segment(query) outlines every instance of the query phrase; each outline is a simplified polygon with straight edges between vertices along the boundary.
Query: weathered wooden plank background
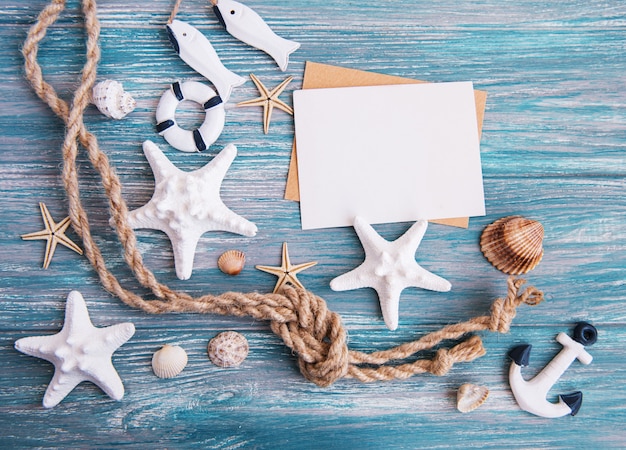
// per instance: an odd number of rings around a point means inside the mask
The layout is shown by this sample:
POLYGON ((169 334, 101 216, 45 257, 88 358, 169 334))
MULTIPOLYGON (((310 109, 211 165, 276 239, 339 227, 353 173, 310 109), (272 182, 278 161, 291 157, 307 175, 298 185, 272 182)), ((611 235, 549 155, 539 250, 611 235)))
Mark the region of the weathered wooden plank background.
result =
MULTIPOLYGON (((59 247, 50 268, 42 271, 43 243, 21 241, 19 235, 42 227, 37 202, 44 201, 57 221, 65 216, 67 205, 60 177, 63 125, 33 94, 24 79, 20 46, 45 1, 0 1, 0 126, 1 294, 0 311, 0 447, 104 446, 238 448, 416 448, 421 447, 626 448, 626 373, 623 362, 626 340, 625 270, 626 266, 626 93, 626 2, 598 0, 373 1, 247 0, 279 34, 303 43, 284 75, 266 55, 235 40, 220 28, 204 0, 184 0, 178 17, 199 27, 210 39, 228 67, 240 74, 254 73, 271 88, 288 75, 296 77, 289 89, 300 87, 305 60, 434 81, 470 80, 489 93, 481 147, 488 216, 472 219, 467 231, 432 224, 415 258, 427 268, 451 280, 454 289, 446 295, 408 288, 401 297, 400 328, 392 333, 384 327, 374 291, 332 292, 328 281, 362 262, 363 251, 352 228, 301 232, 298 205, 282 199, 293 133, 292 118, 277 110, 268 136, 262 134, 261 109, 231 106, 258 94, 250 81, 235 92, 227 109, 227 126, 215 146, 200 156, 173 152, 153 131, 155 105, 163 89, 175 79, 202 79, 174 55, 163 28, 174 2, 102 0, 98 7, 102 27, 100 77, 121 80, 138 101, 137 110, 121 122, 110 122, 90 107, 85 119, 116 167, 131 209, 149 200, 154 181, 139 144, 148 137, 160 143, 177 166, 190 170, 206 164, 225 143, 236 142, 240 151, 221 189, 226 204, 258 225, 260 233, 251 239, 220 233, 207 234, 199 243, 192 280, 181 282, 175 277, 170 246, 165 235, 147 231, 137 233, 146 262, 162 281, 192 294, 271 290, 276 278, 253 269, 255 264, 279 265, 281 242, 289 241, 292 262, 319 261, 299 278, 343 317, 351 348, 373 350, 404 342, 445 325, 485 313, 494 297, 504 294, 506 276, 493 269, 480 253, 477 242, 483 227, 503 215, 520 214, 542 221, 546 232, 544 261, 526 278, 547 293, 548 301, 537 308, 522 307, 509 335, 483 335, 488 354, 472 363, 457 365, 446 377, 420 376, 404 381, 370 384, 344 380, 324 390, 302 379, 293 356, 264 324, 248 319, 191 315, 152 316, 129 308, 103 290, 86 259, 59 247), (121 403, 109 399, 95 386, 84 382, 56 408, 44 411, 40 401, 54 370, 50 363, 18 353, 12 346, 19 337, 56 333, 61 328, 66 295, 73 289, 82 291, 97 327, 130 320, 138 328, 134 337, 114 354, 113 360, 127 391, 121 403), (520 411, 508 387, 506 351, 517 343, 530 342, 535 346, 527 377, 545 365, 560 349, 553 337, 582 319, 593 322, 600 332, 590 367, 575 362, 551 394, 583 390, 584 404, 577 416, 548 420, 520 411), (250 356, 240 368, 222 371, 207 360, 205 348, 210 337, 229 328, 245 333, 251 345, 250 356), (151 354, 164 343, 180 343, 189 353, 189 366, 174 380, 160 380, 151 373, 151 354), (486 385, 492 390, 487 404, 466 416, 455 410, 456 389, 465 381, 486 385), (216 268, 217 255, 229 248, 242 248, 248 255, 247 268, 236 278, 224 276, 216 268)), ((83 63, 84 35, 78 1, 73 1, 41 45, 40 57, 46 78, 69 100, 83 63)), ((113 272, 128 286, 140 291, 120 257, 120 248, 108 224, 106 203, 96 174, 81 155, 81 185, 96 237, 113 272)), ((396 239, 410 224, 389 224, 375 227, 385 238, 396 239)), ((191 109, 186 115, 190 122, 202 119, 191 109)))

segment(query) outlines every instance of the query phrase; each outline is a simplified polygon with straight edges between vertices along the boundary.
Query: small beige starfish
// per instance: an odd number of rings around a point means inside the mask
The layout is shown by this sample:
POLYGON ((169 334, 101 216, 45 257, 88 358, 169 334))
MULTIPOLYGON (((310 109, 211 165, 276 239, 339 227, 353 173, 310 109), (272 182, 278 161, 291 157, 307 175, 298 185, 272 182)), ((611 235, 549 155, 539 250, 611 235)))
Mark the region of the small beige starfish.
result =
POLYGON ((277 293, 285 284, 290 283, 302 289, 305 289, 301 282, 297 279, 296 274, 317 264, 317 262, 311 262, 294 265, 291 264, 288 252, 287 243, 283 243, 282 252, 282 263, 280 267, 273 267, 260 265, 254 266, 259 270, 276 275, 278 280, 274 289, 273 293, 277 293))
POLYGON ((43 268, 47 269, 53 257, 57 244, 61 244, 81 255, 83 254, 83 250, 79 247, 64 234, 71 222, 69 216, 64 219, 59 223, 55 223, 45 204, 42 202, 39 203, 43 220, 45 227, 42 231, 25 234, 20 236, 24 240, 47 240, 43 268))
POLYGON ((268 134, 272 113, 274 107, 278 108, 291 115, 293 115, 293 109, 282 101, 277 98, 294 78, 291 76, 286 79, 273 89, 269 91, 254 74, 250 74, 250 77, 260 92, 261 96, 251 100, 240 102, 236 106, 263 106, 263 120, 264 134, 268 134))

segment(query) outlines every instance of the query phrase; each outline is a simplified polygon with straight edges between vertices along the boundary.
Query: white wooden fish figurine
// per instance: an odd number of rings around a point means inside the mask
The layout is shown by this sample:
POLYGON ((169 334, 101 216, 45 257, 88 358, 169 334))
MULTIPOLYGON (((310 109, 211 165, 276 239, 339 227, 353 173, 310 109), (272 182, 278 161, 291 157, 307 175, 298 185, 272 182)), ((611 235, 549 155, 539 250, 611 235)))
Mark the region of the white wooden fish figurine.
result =
POLYGON ((246 79, 232 72, 225 67, 210 42, 199 30, 187 23, 179 20, 174 20, 166 25, 169 38, 175 50, 183 61, 214 84, 222 100, 225 102, 229 99, 233 88, 242 85, 246 79))
POLYGON ((282 71, 286 71, 289 61, 289 55, 300 47, 299 43, 285 39, 276 35, 261 17, 254 11, 250 8, 234 0, 209 0, 213 6, 213 10, 220 22, 232 36, 243 42, 248 44, 267 53, 274 59, 282 71))

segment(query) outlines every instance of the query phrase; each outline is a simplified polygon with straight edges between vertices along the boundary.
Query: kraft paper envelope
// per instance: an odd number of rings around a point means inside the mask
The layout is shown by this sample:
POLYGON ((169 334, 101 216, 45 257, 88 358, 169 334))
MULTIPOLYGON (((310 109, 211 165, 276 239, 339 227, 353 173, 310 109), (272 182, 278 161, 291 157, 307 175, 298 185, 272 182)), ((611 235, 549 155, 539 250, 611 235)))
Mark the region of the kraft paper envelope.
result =
MULTIPOLYGON (((341 67, 317 63, 308 61, 306 65, 302 88, 307 89, 341 87, 360 86, 372 86, 402 84, 425 83, 423 81, 341 67)), ((298 177, 296 144, 294 140, 284 198, 288 200, 299 201, 300 197, 298 177)), ((479 137, 482 129, 487 93, 483 91, 474 90, 479 137)), ((430 220, 432 222, 464 228, 468 228, 468 217, 438 220, 430 220)))
POLYGON ((351 226, 356 216, 362 216, 370 223, 402 222, 424 219, 485 215, 483 185, 474 93, 472 82, 433 83, 299 90, 294 92, 295 130, 298 143, 300 206, 303 229, 351 226))

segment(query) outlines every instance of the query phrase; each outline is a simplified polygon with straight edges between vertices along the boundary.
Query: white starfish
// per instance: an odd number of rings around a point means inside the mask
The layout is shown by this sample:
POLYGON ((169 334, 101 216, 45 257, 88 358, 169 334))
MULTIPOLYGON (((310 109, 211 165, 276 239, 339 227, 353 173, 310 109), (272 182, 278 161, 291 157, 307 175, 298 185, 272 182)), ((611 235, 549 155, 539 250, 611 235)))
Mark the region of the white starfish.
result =
POLYGON ((385 324, 391 330, 395 330, 398 325, 399 298, 403 289, 407 287, 418 287, 429 290, 444 292, 449 291, 451 286, 448 281, 422 268, 416 261, 414 256, 427 228, 427 221, 417 221, 404 235, 392 242, 383 239, 363 218, 357 217, 354 222, 354 228, 362 244, 366 254, 364 262, 353 270, 333 279, 329 286, 336 291, 351 290, 366 287, 374 288, 378 295, 385 324))
POLYGON ((225 147, 210 163, 195 171, 185 172, 175 167, 157 146, 148 140, 143 143, 144 153, 153 171, 155 179, 155 189, 151 200, 145 205, 129 213, 128 222, 133 229, 144 228, 160 230, 167 234, 172 244, 177 277, 183 280, 191 277, 196 246, 203 233, 210 231, 225 231, 247 236, 255 236, 258 229, 253 223, 238 215, 224 205, 219 194, 222 182, 237 153, 236 147, 231 144, 225 147))
POLYGON ((79 291, 71 291, 67 298, 64 326, 60 332, 53 335, 22 338, 15 342, 15 348, 22 353, 44 359, 54 364, 55 372, 43 398, 43 406, 50 409, 63 400, 81 381, 89 381, 100 387, 107 395, 116 400, 122 399, 124 392, 123 384, 111 361, 112 353, 134 335, 135 329, 133 323, 123 323, 103 328, 95 328, 90 319, 84 299, 79 291))

